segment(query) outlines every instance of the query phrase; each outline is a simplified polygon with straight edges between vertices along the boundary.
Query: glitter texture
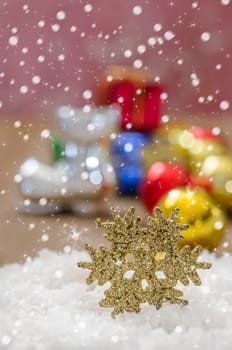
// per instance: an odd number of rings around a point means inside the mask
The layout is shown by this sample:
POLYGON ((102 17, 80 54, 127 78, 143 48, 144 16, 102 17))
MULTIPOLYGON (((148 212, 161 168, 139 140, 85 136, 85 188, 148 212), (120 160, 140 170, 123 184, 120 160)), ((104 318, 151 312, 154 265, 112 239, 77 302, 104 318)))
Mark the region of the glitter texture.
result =
POLYGON ((174 304, 187 305, 187 300, 181 298, 184 293, 180 290, 175 288, 179 281, 185 286, 191 281, 196 285, 200 285, 201 281, 197 273, 197 269, 206 269, 210 268, 211 264, 206 262, 196 262, 202 250, 202 246, 197 246, 192 250, 188 245, 178 249, 177 243, 182 239, 181 232, 187 229, 188 225, 180 224, 176 223, 176 218, 179 210, 175 209, 172 213, 169 218, 165 217, 158 207, 155 211, 155 217, 148 217, 147 226, 143 227, 141 223, 141 218, 135 216, 135 209, 131 207, 123 217, 116 209, 112 209, 113 221, 102 222, 100 218, 96 222, 98 227, 105 231, 105 239, 112 243, 110 247, 101 246, 97 249, 87 244, 84 246, 91 258, 91 262, 79 262, 78 266, 82 268, 86 268, 91 271, 86 281, 88 285, 97 280, 99 285, 104 285, 107 281, 111 283, 110 287, 105 291, 105 298, 100 301, 100 306, 113 308, 112 316, 125 312, 139 312, 141 309, 141 304, 146 303, 154 305, 158 310, 165 301, 174 304))

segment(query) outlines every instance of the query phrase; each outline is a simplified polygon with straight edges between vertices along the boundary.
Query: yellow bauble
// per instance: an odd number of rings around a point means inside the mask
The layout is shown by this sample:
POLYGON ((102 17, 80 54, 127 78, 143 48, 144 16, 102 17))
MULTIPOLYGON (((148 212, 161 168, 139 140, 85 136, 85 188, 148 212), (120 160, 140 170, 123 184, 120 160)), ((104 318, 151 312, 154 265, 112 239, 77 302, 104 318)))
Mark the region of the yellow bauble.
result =
POLYGON ((153 163, 160 161, 165 162, 170 162, 187 167, 188 163, 188 151, 180 144, 179 139, 180 135, 186 130, 186 127, 182 125, 166 125, 155 130, 154 136, 151 144, 146 145, 142 150, 142 157, 143 167, 146 171, 153 163))
POLYGON ((220 137, 206 136, 211 132, 207 129, 199 128, 197 129, 201 129, 202 133, 208 133, 204 136, 198 138, 194 133, 194 128, 186 127, 186 125, 180 124, 168 124, 155 130, 154 136, 151 144, 146 145, 142 151, 143 166, 146 171, 154 162, 162 161, 175 163, 189 169, 192 172, 198 172, 205 158, 211 155, 219 155, 226 154, 227 150, 226 145, 220 137))
POLYGON ((227 150, 225 145, 216 140, 204 139, 194 139, 191 146, 188 150, 189 154, 189 168, 192 172, 196 172, 197 171, 201 168, 202 164, 207 157, 213 155, 222 155, 226 154, 227 150))
POLYGON ((200 175, 209 177, 212 183, 212 193, 221 205, 225 207, 231 211, 232 209, 232 156, 228 154, 225 155, 217 156, 216 155, 207 157, 203 163, 201 168, 200 175))
POLYGON ((165 215, 170 215, 174 208, 178 207, 180 210, 178 217, 177 222, 188 224, 189 228, 185 231, 183 231, 184 240, 181 241, 181 245, 190 244, 188 245, 194 246, 198 244, 209 250, 214 249, 220 241, 223 235, 226 221, 226 217, 223 211, 218 206, 212 197, 202 188, 193 188, 181 187, 172 190, 162 197, 161 199, 157 204, 165 215))

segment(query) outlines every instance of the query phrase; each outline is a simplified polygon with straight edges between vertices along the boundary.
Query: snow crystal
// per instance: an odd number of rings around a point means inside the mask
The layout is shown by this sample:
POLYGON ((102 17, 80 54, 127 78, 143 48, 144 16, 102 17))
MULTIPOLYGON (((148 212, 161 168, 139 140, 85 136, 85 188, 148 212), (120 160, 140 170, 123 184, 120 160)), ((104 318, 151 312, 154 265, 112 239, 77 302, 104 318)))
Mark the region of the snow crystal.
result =
POLYGON ((230 0, 221 0, 221 4, 225 6, 230 4, 230 0))
POLYGON ((138 69, 142 67, 143 65, 143 61, 139 59, 136 59, 133 63, 134 68, 138 69))
POLYGON ((154 37, 150 37, 147 42, 148 42, 148 45, 153 46, 156 44, 156 38, 154 37))
POLYGON ((124 57, 128 58, 132 56, 132 51, 128 49, 127 48, 124 52, 124 57))
POLYGON ((224 100, 220 102, 220 109, 223 110, 227 110, 230 106, 230 105, 229 101, 225 100, 224 100))
POLYGON ((171 31, 166 31, 164 34, 165 41, 166 40, 168 41, 172 40, 175 36, 175 34, 171 31))
POLYGON ((25 199, 23 203, 24 203, 24 207, 25 205, 26 207, 30 205, 31 203, 30 199, 25 199))
POLYGON ((37 44, 38 45, 44 44, 42 43, 44 42, 42 38, 38 38, 36 42, 37 44))
POLYGON ((162 94, 161 92, 160 99, 163 101, 167 100, 168 96, 169 95, 165 92, 163 92, 162 94))
POLYGON ((203 32, 201 35, 201 39, 204 43, 205 42, 209 41, 210 37, 210 33, 208 32, 203 32))
POLYGON ((76 32, 77 30, 77 26, 74 25, 70 27, 70 32, 76 32))
POLYGON ((59 62, 60 61, 63 61, 65 59, 65 55, 64 54, 60 54, 58 57, 59 62))
POLYGON ((41 199, 40 197, 39 204, 39 205, 44 206, 47 204, 47 199, 43 197, 41 199))
POLYGON ((45 139, 49 137, 50 137, 50 130, 48 129, 44 129, 43 131, 42 129, 40 136, 42 137, 40 138, 45 138, 45 139))
POLYGON ((192 3, 192 8, 194 8, 194 9, 198 7, 198 1, 196 1, 192 3))
POLYGON ((182 65, 183 63, 183 59, 178 59, 177 62, 178 65, 182 65))
POLYGON ((136 7, 135 5, 132 11, 134 15, 140 15, 142 12, 142 7, 137 5, 136 7))
POLYGON ((222 65, 221 64, 217 64, 216 66, 216 70, 220 70, 222 67, 222 65))
POLYGON ((207 101, 210 102, 212 102, 214 98, 213 95, 208 95, 207 97, 207 101))
POLYGON ((85 90, 82 95, 84 99, 90 99, 92 96, 92 91, 90 90, 85 90))
POLYGON ((49 238, 49 234, 45 233, 43 235, 42 233, 41 240, 43 242, 47 242, 48 241, 50 237, 49 238))
POLYGON ((28 53, 29 50, 28 47, 24 47, 23 49, 22 47, 22 53, 24 54, 28 53))
POLYGON ((158 32, 162 29, 162 25, 159 23, 155 24, 153 27, 154 31, 158 32))
POLYGON ((146 46, 142 44, 141 44, 137 47, 137 51, 140 55, 141 54, 145 53, 146 49, 146 46))
POLYGON ((38 27, 42 28, 43 27, 45 26, 45 21, 44 20, 40 20, 38 23, 38 27))
POLYGON ((35 84, 39 84, 41 80, 40 76, 36 75, 32 77, 32 83, 35 84))
POLYGON ((161 122, 164 123, 165 123, 169 122, 170 118, 168 115, 163 115, 161 118, 161 122))
POLYGON ((29 10, 29 6, 26 4, 25 3, 22 7, 25 12, 27 13, 29 10))
POLYGON ((52 23, 51 28, 53 32, 58 32, 60 29, 60 25, 56 23, 57 24, 53 24, 52 23))
POLYGON ((23 84, 20 88, 20 93, 25 94, 28 92, 28 86, 24 85, 23 84))
POLYGON ((17 120, 16 122, 15 120, 14 127, 17 128, 21 127, 22 123, 20 120, 17 120))
POLYGON ((13 27, 11 30, 12 33, 14 34, 18 32, 18 28, 17 27, 13 27))
POLYGON ((64 20, 66 16, 66 13, 63 11, 58 11, 56 15, 56 18, 59 20, 64 20))
POLYGON ((39 61, 37 62, 41 62, 40 63, 45 61, 45 56, 43 55, 39 55, 37 59, 39 61))
POLYGON ((20 174, 16 174, 14 177, 14 181, 17 183, 20 183, 22 180, 22 176, 20 174))
POLYGON ((14 46, 18 44, 18 40, 19 40, 18 36, 14 36, 16 35, 12 36, 9 38, 9 44, 12 46, 14 46))
POLYGON ((93 7, 91 4, 86 4, 84 7, 84 11, 88 13, 92 11, 93 7))
POLYGON ((24 134, 26 135, 23 135, 23 139, 24 141, 28 141, 30 137, 28 134, 24 134))

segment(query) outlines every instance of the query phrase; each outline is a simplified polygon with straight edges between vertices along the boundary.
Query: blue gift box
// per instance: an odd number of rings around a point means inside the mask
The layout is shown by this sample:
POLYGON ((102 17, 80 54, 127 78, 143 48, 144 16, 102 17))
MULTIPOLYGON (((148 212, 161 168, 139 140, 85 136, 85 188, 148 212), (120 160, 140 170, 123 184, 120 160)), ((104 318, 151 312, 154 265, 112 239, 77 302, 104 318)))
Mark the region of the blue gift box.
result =
POLYGON ((144 173, 142 165, 141 152, 142 147, 147 144, 151 140, 150 136, 144 133, 138 132, 121 132, 112 140, 110 150, 113 164, 116 174, 119 194, 127 195, 131 194, 135 195, 137 194, 138 186, 143 177, 144 173))

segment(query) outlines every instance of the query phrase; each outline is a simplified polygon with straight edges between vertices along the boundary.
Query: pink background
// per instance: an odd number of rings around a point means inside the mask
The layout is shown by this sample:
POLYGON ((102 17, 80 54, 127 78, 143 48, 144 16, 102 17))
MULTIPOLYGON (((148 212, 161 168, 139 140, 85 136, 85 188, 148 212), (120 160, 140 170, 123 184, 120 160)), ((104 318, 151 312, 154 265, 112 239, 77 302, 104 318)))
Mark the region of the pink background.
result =
POLYGON ((40 117, 52 115, 54 108, 61 104, 83 105, 94 100, 94 92, 100 75, 108 65, 131 65, 138 60, 143 67, 149 71, 152 80, 161 82, 167 89, 168 97, 164 103, 165 114, 177 113, 184 114, 205 113, 215 115, 230 114, 232 103, 232 38, 231 34, 232 8, 232 0, 201 0, 197 1, 183 0, 92 0, 88 1, 76 0, 29 0, 0 0, 0 45, 1 49, 0 72, 0 113, 5 116, 14 114, 40 117), (89 100, 83 99, 83 92, 87 89, 93 91, 93 97, 89 100), (141 6, 141 14, 133 14, 134 6, 141 6), (201 41, 201 34, 209 32, 208 41, 201 41), (138 45, 145 45, 143 54, 138 52, 138 45), (221 101, 227 101, 224 112, 220 107, 221 101), (131 57, 125 57, 125 52, 127 50, 131 50, 131 57), (65 18, 59 16, 60 11, 64 11, 65 18), (171 31, 174 36, 168 41, 171 31))

